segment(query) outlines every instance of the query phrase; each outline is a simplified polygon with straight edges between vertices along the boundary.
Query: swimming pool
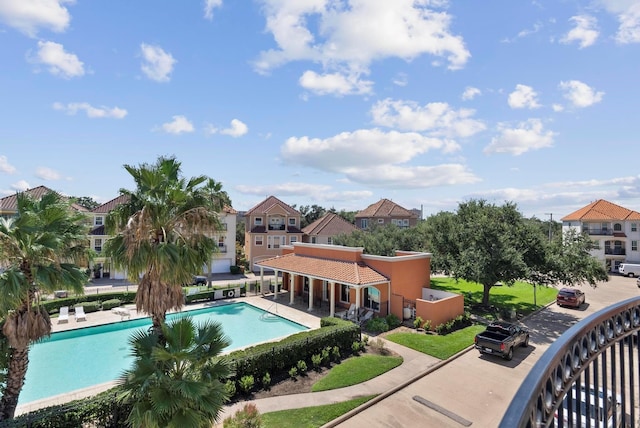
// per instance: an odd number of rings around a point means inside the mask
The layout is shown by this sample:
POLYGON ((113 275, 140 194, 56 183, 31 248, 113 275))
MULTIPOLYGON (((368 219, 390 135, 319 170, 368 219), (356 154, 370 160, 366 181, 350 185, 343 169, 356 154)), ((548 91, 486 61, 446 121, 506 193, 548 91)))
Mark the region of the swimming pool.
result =
MULTIPOLYGON (((133 360, 131 356, 128 341, 132 334, 141 329, 148 329, 151 324, 150 318, 130 320, 99 326, 53 333, 49 339, 32 345, 29 354, 29 363, 24 385, 19 398, 19 405, 107 382, 116 380, 123 371, 129 368, 133 360)), ((167 316, 168 321, 178 316, 189 314, 196 323, 210 318, 222 324, 224 334, 230 339, 231 343, 224 351, 229 351, 307 330, 306 327, 269 313, 245 303, 234 303, 216 307, 193 310, 167 316)))

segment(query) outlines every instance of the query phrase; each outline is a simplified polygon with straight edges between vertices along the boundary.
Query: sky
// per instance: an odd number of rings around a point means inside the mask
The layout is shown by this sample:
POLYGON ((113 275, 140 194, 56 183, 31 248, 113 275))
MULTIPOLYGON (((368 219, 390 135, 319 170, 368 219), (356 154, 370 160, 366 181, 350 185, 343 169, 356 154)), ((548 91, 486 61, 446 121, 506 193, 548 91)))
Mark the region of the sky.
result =
POLYGON ((499 205, 513 201, 524 216, 556 220, 600 198, 640 212, 640 1, 636 0, 222 0, 176 1, 0 0, 0 196, 43 185, 68 196, 89 196, 101 204, 117 197, 121 188, 133 190, 136 186, 123 166, 153 163, 161 156, 174 156, 181 164, 184 177, 205 175, 221 182, 237 211, 247 210, 271 195, 295 206, 314 205, 356 212, 385 197, 408 209, 422 207, 424 217, 443 211, 455 211, 460 203, 479 198, 499 205))

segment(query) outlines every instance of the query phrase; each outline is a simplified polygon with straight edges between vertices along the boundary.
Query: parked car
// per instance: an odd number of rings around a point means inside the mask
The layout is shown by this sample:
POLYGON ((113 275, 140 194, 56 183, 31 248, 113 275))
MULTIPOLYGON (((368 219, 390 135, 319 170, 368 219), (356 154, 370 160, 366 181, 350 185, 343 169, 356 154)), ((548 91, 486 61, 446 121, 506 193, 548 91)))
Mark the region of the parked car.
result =
POLYGON ((518 346, 527 347, 529 340, 529 331, 526 329, 515 324, 504 322, 495 322, 488 325, 485 331, 477 334, 474 340, 474 346, 481 353, 498 355, 507 360, 512 360, 514 349, 518 346))
POLYGON ((566 306, 575 308, 579 308, 586 300, 584 292, 578 289, 574 288, 567 288, 565 287, 560 290, 557 295, 556 302, 558 306, 566 306))
POLYGON ((622 275, 624 275, 630 277, 640 277, 640 264, 626 263, 621 263, 618 268, 618 272, 622 275))
POLYGON ((208 281, 208 279, 206 276, 194 275, 193 274, 192 280, 192 284, 195 285, 207 285, 208 281))
MULTIPOLYGON (((596 397, 596 392, 592 386, 589 391, 589 406, 587 406, 587 392, 584 384, 580 384, 580 401, 578 404, 576 383, 574 384, 571 392, 572 396, 571 400, 566 395, 562 404, 563 411, 562 418, 564 423, 563 426, 571 426, 578 428, 593 427, 617 428, 622 426, 621 402, 622 398, 618 395, 614 403, 612 391, 607 390, 606 398, 602 389, 599 389, 596 397), (569 401, 572 402, 571 425, 569 423, 569 412, 568 408, 569 401), (616 415, 616 421, 614 426, 614 411, 616 415)), ((558 426, 558 412, 554 418, 555 426, 558 426)))

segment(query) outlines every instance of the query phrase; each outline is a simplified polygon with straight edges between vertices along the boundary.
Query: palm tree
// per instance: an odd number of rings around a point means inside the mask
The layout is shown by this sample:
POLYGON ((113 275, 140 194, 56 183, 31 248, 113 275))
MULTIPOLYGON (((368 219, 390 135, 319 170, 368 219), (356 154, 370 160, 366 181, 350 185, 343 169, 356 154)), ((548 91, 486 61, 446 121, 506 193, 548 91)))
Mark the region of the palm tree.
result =
POLYGON ((121 188, 120 193, 128 198, 128 202, 119 206, 107 216, 106 223, 108 233, 115 236, 106 241, 104 250, 116 268, 124 268, 130 280, 139 284, 136 296, 136 308, 151 315, 154 330, 160 332, 167 311, 180 309, 184 302, 182 285, 190 282, 193 274, 201 271, 204 264, 210 264, 212 255, 217 249, 217 244, 213 237, 216 231, 221 229, 218 214, 219 207, 229 203, 228 196, 215 181, 205 176, 194 177, 187 181, 181 177, 180 164, 175 158, 160 157, 154 165, 142 164, 137 167, 128 165, 124 166, 134 179, 137 188, 134 192, 121 188))
POLYGON ((193 428, 210 427, 218 419, 223 405, 229 398, 222 381, 232 375, 228 361, 218 356, 230 343, 218 322, 208 321, 196 325, 188 315, 162 325, 163 340, 154 332, 141 330, 133 335, 129 341, 135 359, 131 369, 124 372, 120 378, 119 383, 124 391, 119 398, 133 405, 128 421, 133 427, 168 427, 193 428))
POLYGON ((5 269, 0 275, 0 314, 5 320, 2 330, 9 343, 9 357, 5 389, 0 404, 0 420, 13 418, 28 366, 29 344, 51 334, 51 323, 48 312, 40 305, 39 292, 52 292, 59 289, 67 289, 81 295, 88 279, 83 269, 79 268, 76 263, 91 256, 87 239, 88 229, 85 216, 71 208, 70 203, 53 191, 36 200, 24 193, 17 194, 17 216, 9 219, 0 219, 0 265, 5 269))

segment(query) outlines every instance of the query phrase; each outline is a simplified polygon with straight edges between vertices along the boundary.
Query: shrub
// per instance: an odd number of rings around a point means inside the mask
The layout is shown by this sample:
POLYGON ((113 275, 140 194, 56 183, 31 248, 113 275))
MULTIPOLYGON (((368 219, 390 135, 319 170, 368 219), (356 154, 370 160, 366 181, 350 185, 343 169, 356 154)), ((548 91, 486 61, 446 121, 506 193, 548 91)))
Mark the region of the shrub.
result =
POLYGON ((363 346, 361 341, 354 341, 352 345, 352 352, 357 355, 361 351, 363 346))
POLYGON ((74 308, 80 306, 84 307, 84 309, 85 313, 96 312, 100 309, 101 305, 102 304, 98 301, 89 301, 85 302, 81 302, 74 305, 74 308))
POLYGON ((330 363, 330 355, 331 348, 329 347, 327 347, 323 349, 321 353, 322 363, 325 365, 329 365, 330 363))
POLYGON ((105 310, 109 310, 113 308, 121 306, 122 302, 118 299, 110 299, 102 302, 102 309, 105 310))
POLYGON ((227 380, 225 384, 224 385, 224 389, 227 394, 230 398, 236 395, 237 391, 236 383, 232 380, 227 380))
POLYGON ((254 377, 251 375, 245 375, 240 379, 239 384, 241 389, 245 394, 250 392, 253 388, 255 383, 254 377))
POLYGON ((307 365, 305 361, 303 360, 299 360, 297 363, 297 368, 299 373, 302 375, 307 371, 307 365))
POLYGON ((320 367, 322 363, 322 355, 320 354, 313 354, 311 358, 313 366, 315 370, 319 370, 320 367))
POLYGON ((385 342, 381 338, 377 338, 376 340, 372 342, 372 347, 378 351, 381 355, 385 355, 389 352, 388 351, 385 347, 385 342))
POLYGON ((401 321, 397 316, 393 314, 390 314, 386 316, 386 321, 389 328, 390 329, 394 329, 400 326, 401 325, 401 321))
POLYGON ((387 322, 386 318, 374 318, 367 322, 365 329, 370 332, 377 333, 385 332, 389 330, 389 326, 387 322))
POLYGON ((294 379, 296 378, 298 374, 298 370, 297 367, 291 367, 288 372, 290 377, 294 379))
POLYGON ((419 316, 413 321, 413 324, 414 328, 419 329, 417 328, 422 328, 423 324, 424 324, 424 320, 419 316))
POLYGON ((255 404, 249 403, 239 410, 232 416, 225 418, 223 422, 223 428, 258 428, 262 427, 262 419, 255 404))
POLYGON ((362 340, 365 346, 369 344, 368 343, 370 338, 368 335, 364 335, 362 338, 362 340))
POLYGON ((266 372, 262 378, 262 382, 263 388, 268 389, 269 389, 272 380, 269 372, 266 372))
POLYGON ((333 346, 332 351, 332 355, 335 362, 339 361, 341 357, 340 350, 338 346, 333 346))
POLYGON ((243 269, 239 266, 233 265, 235 266, 230 266, 230 273, 233 274, 240 274, 242 270, 243 269))
POLYGON ((430 331, 432 328, 432 321, 430 320, 426 320, 423 325, 423 329, 426 331, 430 331))
POLYGON ((440 324, 435 327, 435 332, 439 335, 444 334, 445 330, 445 324, 440 324))

